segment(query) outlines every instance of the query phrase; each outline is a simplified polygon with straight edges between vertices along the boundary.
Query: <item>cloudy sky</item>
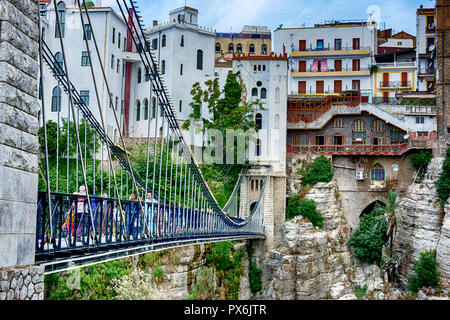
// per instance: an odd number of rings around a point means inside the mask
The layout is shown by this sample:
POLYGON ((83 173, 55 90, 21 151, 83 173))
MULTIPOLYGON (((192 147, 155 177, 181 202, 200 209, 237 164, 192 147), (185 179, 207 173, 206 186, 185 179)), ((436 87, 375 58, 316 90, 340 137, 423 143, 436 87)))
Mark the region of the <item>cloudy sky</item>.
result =
MULTIPOLYGON (((416 10, 421 4, 425 7, 434 7, 436 0, 300 0, 186 0, 186 4, 199 10, 199 24, 204 27, 212 28, 219 32, 239 32, 244 25, 256 25, 267 26, 273 31, 282 24, 287 27, 311 26, 315 23, 331 20, 360 19, 367 19, 371 11, 377 21, 385 22, 387 28, 393 28, 396 32, 403 31, 416 35, 416 10)), ((147 26, 151 26, 153 19, 162 22, 168 20, 168 11, 185 5, 185 0, 138 0, 144 20, 147 26)), ((117 0, 102 0, 102 5, 115 5, 117 0)))

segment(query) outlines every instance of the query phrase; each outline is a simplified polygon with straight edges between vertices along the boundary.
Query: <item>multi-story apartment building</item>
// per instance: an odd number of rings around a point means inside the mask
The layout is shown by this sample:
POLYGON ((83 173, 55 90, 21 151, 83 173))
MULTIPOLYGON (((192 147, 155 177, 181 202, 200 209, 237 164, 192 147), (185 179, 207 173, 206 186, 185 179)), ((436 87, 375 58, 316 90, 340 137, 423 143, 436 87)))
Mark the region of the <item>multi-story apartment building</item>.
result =
MULTIPOLYGON (((215 34, 214 30, 198 26, 198 10, 190 7, 182 7, 169 12, 169 21, 161 24, 155 21, 153 27, 145 31, 157 60, 162 78, 174 105, 180 123, 189 118, 191 111, 189 104, 192 100, 191 91, 193 84, 197 82, 201 84, 214 77, 214 54, 215 34)), ((155 132, 153 128, 156 124, 157 102, 156 97, 152 94, 148 101, 145 101, 150 91, 147 80, 143 77, 137 84, 137 95, 134 109, 132 137, 147 137, 148 121, 150 121, 151 132, 155 132), (152 112, 148 120, 142 111, 146 104, 150 104, 152 112)), ((206 115, 206 107, 201 113, 206 115)), ((158 127, 162 122, 158 121, 158 127)), ((195 131, 193 127, 191 134, 195 131)))
MULTIPOLYGON (((127 84, 126 71, 126 63, 136 61, 131 51, 126 49, 127 25, 123 20, 112 8, 104 7, 90 7, 90 15, 92 26, 88 24, 85 16, 85 28, 88 39, 91 44, 92 61, 90 61, 86 47, 78 7, 75 1, 58 1, 63 38, 65 43, 65 52, 71 81, 96 118, 100 121, 99 111, 90 70, 91 62, 96 70, 96 79, 99 90, 100 101, 104 116, 106 130, 111 139, 117 142, 119 135, 119 129, 110 108, 115 109, 126 135, 126 128, 124 124, 128 115, 127 106, 134 93, 126 94, 125 88, 127 84), (93 30, 102 55, 102 59, 112 96, 112 106, 110 101, 99 63, 96 57, 92 37, 93 30)), ((69 112, 69 98, 48 68, 44 65, 43 84, 43 92, 45 99, 47 120, 60 121, 64 118, 73 117, 69 112)), ((42 33, 43 39, 56 58, 62 69, 64 64, 53 1, 40 1, 40 13, 42 24, 42 33)))
POLYGON ((271 31, 265 26, 244 26, 240 33, 226 33, 222 32, 216 34, 215 55, 216 60, 224 59, 230 62, 233 58, 233 54, 247 54, 259 56, 266 56, 270 55, 272 48, 271 31))
POLYGON ((436 70, 436 31, 435 8, 425 8, 421 5, 416 14, 417 20, 417 49, 418 73, 418 90, 424 92, 434 92, 435 90, 436 76, 435 78, 436 70))
POLYGON ((374 63, 374 56, 377 44, 377 34, 376 25, 371 23, 358 23, 338 23, 317 25, 313 27, 295 28, 279 28, 274 31, 274 52, 280 54, 286 52, 289 56, 289 96, 295 97, 335 95, 344 91, 353 90, 360 91, 367 101, 372 97, 371 68, 374 63))
POLYGON ((392 36, 392 29, 381 30, 383 31, 378 30, 378 50, 377 54, 384 54, 388 53, 416 47, 416 37, 407 33, 403 31, 397 33, 392 36))

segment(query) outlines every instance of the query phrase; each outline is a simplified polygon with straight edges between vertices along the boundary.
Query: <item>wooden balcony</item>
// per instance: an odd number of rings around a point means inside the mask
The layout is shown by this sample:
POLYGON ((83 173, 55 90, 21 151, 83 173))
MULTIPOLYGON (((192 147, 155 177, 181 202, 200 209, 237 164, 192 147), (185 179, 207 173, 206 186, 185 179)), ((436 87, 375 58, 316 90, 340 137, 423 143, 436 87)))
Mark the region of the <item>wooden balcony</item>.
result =
POLYGON ((397 145, 319 145, 300 145, 302 146, 287 144, 287 153, 293 153, 306 154, 310 153, 313 154, 336 155, 371 155, 390 156, 394 156, 403 155, 408 149, 408 143, 397 145))

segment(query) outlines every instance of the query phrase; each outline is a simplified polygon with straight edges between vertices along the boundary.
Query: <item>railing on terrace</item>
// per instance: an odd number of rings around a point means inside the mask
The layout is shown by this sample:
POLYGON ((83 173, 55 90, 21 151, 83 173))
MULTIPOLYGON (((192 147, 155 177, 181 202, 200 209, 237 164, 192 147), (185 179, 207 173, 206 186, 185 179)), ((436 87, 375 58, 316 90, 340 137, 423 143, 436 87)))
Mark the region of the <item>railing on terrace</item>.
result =
POLYGON ((299 72, 313 72, 311 73, 318 72, 347 72, 364 71, 368 71, 371 69, 368 67, 361 67, 358 69, 354 69, 351 67, 344 67, 338 70, 337 70, 333 68, 328 68, 320 70, 312 70, 312 68, 309 68, 304 71, 293 71, 294 73, 299 72))
POLYGON ((379 87, 384 88, 399 88, 403 87, 404 88, 411 88, 411 81, 392 81, 384 82, 386 81, 382 81, 379 83, 379 87))
POLYGON ((316 154, 339 155, 400 155, 404 153, 408 150, 408 143, 398 145, 295 145, 287 144, 287 153, 311 153, 316 154))
POLYGON ((329 47, 319 48, 307 48, 300 50, 300 49, 296 51, 302 52, 306 52, 325 51, 335 51, 354 50, 368 50, 372 48, 369 46, 361 46, 358 48, 356 48, 352 46, 340 46, 336 47, 328 46, 329 47))
POLYGON ((392 98, 380 97, 374 97, 372 101, 373 104, 378 105, 393 105, 416 106, 436 106, 436 98, 426 98, 404 97, 396 97, 392 98))
POLYGON ((327 96, 326 98, 319 100, 320 99, 302 100, 290 100, 289 102, 287 114, 289 123, 293 123, 304 122, 309 123, 313 122, 319 118, 325 113, 330 110, 332 106, 336 106, 343 105, 350 107, 355 107, 361 104, 362 96, 327 96))

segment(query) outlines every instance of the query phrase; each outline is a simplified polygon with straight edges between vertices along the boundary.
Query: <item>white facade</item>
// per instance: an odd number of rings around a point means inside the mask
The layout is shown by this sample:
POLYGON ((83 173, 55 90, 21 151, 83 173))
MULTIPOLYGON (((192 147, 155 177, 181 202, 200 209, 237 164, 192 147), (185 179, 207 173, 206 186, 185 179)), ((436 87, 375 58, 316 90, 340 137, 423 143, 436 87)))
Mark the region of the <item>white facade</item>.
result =
POLYGON ((372 89, 370 69, 374 62, 374 55, 376 51, 377 32, 375 23, 366 25, 329 25, 301 28, 279 28, 274 31, 274 51, 278 54, 285 52, 289 55, 289 95, 316 95, 333 94, 348 90, 360 90, 364 96, 372 97, 372 89))
MULTIPOLYGON (((169 15, 170 22, 155 26, 146 31, 147 37, 153 49, 164 83, 173 102, 176 115, 180 125, 188 118, 192 110, 189 105, 192 101, 191 90, 194 83, 199 82, 203 85, 206 80, 214 78, 214 59, 215 31, 198 26, 198 11, 187 6, 171 11, 169 15)), ((132 84, 136 84, 136 95, 134 100, 130 136, 135 137, 147 137, 148 121, 145 120, 143 111, 145 98, 149 97, 150 89, 150 83, 145 81, 145 76, 142 76, 142 84, 137 84, 137 69, 132 84), (137 101, 141 102, 141 112, 140 121, 137 121, 137 101)), ((150 117, 151 125, 150 135, 155 132, 156 120, 159 128, 163 120, 152 118, 152 113, 150 117)), ((152 111, 154 99, 153 95, 148 99, 152 111)), ((202 112, 203 116, 207 111, 205 107, 202 112)), ((142 68, 139 64, 137 68, 142 68)))
POLYGON ((286 155, 287 101, 287 59, 282 59, 275 57, 263 57, 266 59, 251 59, 254 57, 245 57, 247 58, 233 60, 233 73, 239 72, 242 80, 245 87, 244 96, 246 92, 248 102, 260 102, 262 108, 255 109, 255 120, 261 129, 258 134, 259 141, 250 141, 249 146, 249 160, 253 163, 257 163, 261 165, 271 165, 274 172, 281 173, 285 172, 286 155))

